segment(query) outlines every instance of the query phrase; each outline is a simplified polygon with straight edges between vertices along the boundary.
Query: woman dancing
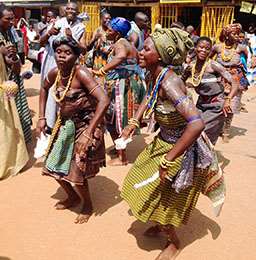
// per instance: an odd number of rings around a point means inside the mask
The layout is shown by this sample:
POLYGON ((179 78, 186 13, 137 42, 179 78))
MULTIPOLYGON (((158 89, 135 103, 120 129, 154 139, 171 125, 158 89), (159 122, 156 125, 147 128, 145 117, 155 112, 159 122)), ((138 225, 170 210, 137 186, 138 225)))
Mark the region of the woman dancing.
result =
POLYGON ((61 210, 74 206, 82 200, 82 207, 81 212, 76 219, 75 223, 82 223, 87 222, 93 211, 89 190, 88 179, 95 176, 99 171, 100 167, 105 166, 104 126, 103 122, 104 114, 107 109, 109 103, 108 99, 103 90, 93 78, 86 68, 76 63, 81 51, 76 41, 70 38, 63 37, 59 40, 55 40, 53 44, 57 64, 57 68, 50 71, 44 82, 44 86, 40 91, 40 97, 39 120, 37 126, 38 134, 45 131, 46 124, 45 111, 48 92, 52 85, 54 89, 54 97, 59 106, 59 115, 55 126, 53 130, 42 174, 54 177, 67 194, 68 198, 56 204, 56 209, 61 210))
MULTIPOLYGON (((246 46, 239 44, 239 35, 242 29, 241 25, 237 23, 224 27, 219 38, 221 43, 214 45, 211 53, 209 57, 213 57, 216 53, 217 57, 216 61, 222 65, 232 76, 233 80, 237 82, 239 88, 235 97, 231 101, 232 113, 228 113, 227 118, 226 116, 223 131, 223 142, 229 142, 230 131, 233 115, 239 113, 241 105, 241 99, 243 91, 247 90, 249 83, 246 77, 241 60, 241 55, 244 55, 247 60, 248 52, 246 46)), ((225 95, 228 95, 231 90, 231 86, 228 81, 224 80, 225 95)))
MULTIPOLYGON (((118 17, 111 20, 107 34, 107 39, 113 41, 112 52, 110 53, 108 63, 98 71, 94 71, 94 74, 101 76, 105 76, 105 88, 111 100, 110 106, 106 114, 107 124, 107 128, 110 133, 113 140, 116 140, 121 133, 123 129, 128 123, 129 119, 133 117, 144 97, 145 91, 143 80, 142 71, 138 65, 138 55, 137 51, 126 38, 127 34, 130 30, 131 26, 129 21, 120 17, 118 17)), ((121 165, 126 165, 128 163, 125 150, 118 150, 118 157, 110 161, 109 164, 114 166, 121 165)))
POLYGON ((205 124, 205 131, 211 142, 215 145, 219 136, 222 132, 225 119, 229 113, 232 113, 231 107, 231 100, 237 92, 238 86, 232 77, 230 73, 226 71, 222 65, 212 60, 208 60, 212 47, 212 41, 207 37, 202 37, 198 39, 195 47, 196 61, 187 67, 182 77, 187 86, 194 88, 199 97, 196 106, 201 112, 202 118, 205 124), (221 82, 221 78, 224 78, 227 82, 231 84, 231 90, 225 97, 224 92, 224 88, 221 82))
MULTIPOLYGON (((138 157, 124 182, 121 195, 129 205, 135 217, 143 222, 155 221, 159 223, 146 231, 145 235, 155 235, 160 232, 165 232, 168 241, 166 247, 157 258, 157 260, 174 259, 178 252, 179 244, 174 228, 187 223, 191 212, 195 208, 200 192, 205 191, 206 179, 218 175, 213 169, 213 164, 218 169, 217 162, 205 140, 200 134, 204 128, 204 123, 190 98, 186 93, 186 88, 182 80, 174 73, 171 65, 183 64, 188 50, 193 47, 193 43, 186 32, 176 28, 169 29, 162 29, 152 34, 144 43, 144 48, 140 54, 140 66, 149 70, 153 77, 155 84, 150 96, 142 102, 135 117, 130 120, 130 124, 124 129, 122 137, 127 138, 139 124, 143 116, 148 117, 154 110, 155 120, 160 124, 160 132, 138 157)), ((213 189, 219 188, 218 192, 214 190, 218 196, 218 206, 222 203, 224 198, 223 187, 223 179, 219 175, 217 184, 210 187, 213 189)), ((210 189, 206 193, 211 194, 210 189)))

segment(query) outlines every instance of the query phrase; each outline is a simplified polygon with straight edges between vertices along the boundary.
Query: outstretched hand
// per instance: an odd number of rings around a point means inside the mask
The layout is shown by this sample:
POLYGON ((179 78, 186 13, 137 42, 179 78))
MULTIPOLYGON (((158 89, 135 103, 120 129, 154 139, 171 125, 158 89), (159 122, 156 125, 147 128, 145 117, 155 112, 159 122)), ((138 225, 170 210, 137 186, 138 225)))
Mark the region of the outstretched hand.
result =
POLYGON ((227 117, 228 115, 228 114, 232 113, 232 111, 230 101, 229 99, 226 99, 224 103, 223 110, 224 116, 227 117))
POLYGON ((123 130, 121 136, 124 140, 128 139, 128 138, 133 136, 135 131, 136 127, 132 125, 127 125, 123 130))
POLYGON ((42 120, 38 120, 36 128, 36 136, 39 137, 40 137, 41 131, 45 136, 46 132, 45 133, 46 129, 46 119, 40 119, 42 120))

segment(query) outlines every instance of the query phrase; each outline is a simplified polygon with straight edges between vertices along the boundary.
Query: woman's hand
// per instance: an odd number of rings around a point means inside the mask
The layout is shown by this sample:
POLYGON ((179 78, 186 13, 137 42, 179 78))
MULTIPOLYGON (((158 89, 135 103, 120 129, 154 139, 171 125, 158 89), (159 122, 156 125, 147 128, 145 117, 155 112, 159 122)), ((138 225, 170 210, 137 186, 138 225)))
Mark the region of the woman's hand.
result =
POLYGON ((136 128, 136 126, 132 125, 127 125, 123 130, 121 136, 124 140, 129 139, 127 138, 132 137, 136 128))
POLYGON ((231 101, 228 97, 228 99, 225 99, 225 100, 223 108, 223 112, 225 117, 227 117, 229 113, 232 113, 231 105, 231 101))
POLYGON ((88 149, 88 148, 92 143, 92 139, 91 135, 87 134, 84 134, 82 133, 79 138, 77 142, 76 148, 76 152, 79 156, 81 158, 86 158, 86 153, 88 149))
POLYGON ((45 134, 46 126, 46 119, 39 119, 37 123, 36 130, 36 132, 37 138, 38 136, 39 138, 42 131, 45 136, 46 132, 45 134))
POLYGON ((159 178, 160 176, 161 183, 165 183, 166 177, 168 172, 167 169, 165 169, 160 166, 159 171, 159 178))

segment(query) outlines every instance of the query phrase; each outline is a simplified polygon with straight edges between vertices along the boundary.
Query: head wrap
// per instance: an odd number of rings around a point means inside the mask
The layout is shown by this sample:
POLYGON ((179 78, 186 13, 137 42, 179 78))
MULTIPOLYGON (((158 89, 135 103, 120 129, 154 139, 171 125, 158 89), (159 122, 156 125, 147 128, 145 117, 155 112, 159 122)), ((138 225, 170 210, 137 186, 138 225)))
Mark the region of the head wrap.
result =
POLYGON ((81 53, 81 49, 80 49, 78 44, 77 41, 76 41, 72 38, 66 36, 63 36, 59 37, 53 41, 53 48, 54 52, 56 51, 57 47, 58 47, 63 44, 66 45, 68 45, 73 51, 75 55, 79 56, 81 53))
POLYGON ((124 18, 120 17, 115 17, 117 18, 113 18, 110 23, 111 28, 115 31, 119 32, 122 36, 122 37, 126 37, 128 32, 130 31, 131 27, 131 25, 129 21, 124 18))
POLYGON ((239 34, 241 32, 242 28, 241 24, 237 23, 233 23, 235 24, 230 24, 224 27, 221 32, 219 39, 221 42, 225 42, 226 39, 229 38, 230 34, 233 32, 237 32, 239 34))
POLYGON ((180 29, 176 28, 172 28, 170 29, 160 29, 151 34, 151 37, 160 56, 163 62, 164 63, 168 65, 179 65, 183 63, 186 57, 188 50, 192 49, 194 46, 193 42, 190 38, 188 33, 180 29))

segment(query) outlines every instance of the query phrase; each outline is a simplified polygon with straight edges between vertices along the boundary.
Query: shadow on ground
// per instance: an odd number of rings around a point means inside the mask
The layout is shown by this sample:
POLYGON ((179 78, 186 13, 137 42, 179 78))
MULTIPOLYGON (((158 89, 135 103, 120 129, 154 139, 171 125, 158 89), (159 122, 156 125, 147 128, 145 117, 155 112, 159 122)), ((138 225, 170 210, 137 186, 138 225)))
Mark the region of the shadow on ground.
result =
POLYGON ((148 134, 142 134, 134 137, 132 142, 128 144, 127 149, 127 155, 129 163, 134 163, 138 156, 144 149, 147 145, 145 138, 149 136, 148 134))
POLYGON ((233 126, 231 126, 230 133, 230 134, 229 138, 231 139, 237 136, 244 136, 246 134, 247 130, 247 129, 239 127, 233 126))
MULTIPOLYGON (((140 134, 142 135, 137 135, 133 137, 133 141, 127 145, 127 156, 129 163, 133 163, 141 152, 142 152, 147 145, 146 141, 145 140, 146 137, 150 135, 147 134, 140 134)), ((114 145, 111 146, 106 148, 106 152, 110 157, 112 159, 117 157, 117 152, 115 149, 114 145)))
MULTIPOLYGON (((120 196, 120 192, 119 187, 114 181, 104 176, 96 176, 96 177, 89 180, 89 185, 95 216, 101 216, 111 208, 121 202, 122 200, 120 196)), ((51 196, 54 199, 58 200, 62 200, 66 199, 66 194, 62 188, 58 188, 55 194, 51 196)), ((72 208, 70 210, 79 214, 80 206, 72 208)))
POLYGON ((0 256, 0 260, 12 260, 8 257, 6 257, 0 256))
MULTIPOLYGON (((195 209, 192 214, 190 220, 188 224, 177 229, 177 234, 180 240, 181 244, 181 249, 183 249, 197 240, 204 237, 210 233, 213 240, 217 239, 221 232, 220 226, 213 220, 202 214, 199 210, 195 209)), ((166 244, 166 239, 161 235, 153 238, 149 237, 145 237, 143 234, 151 225, 143 223, 137 220, 131 224, 131 226, 128 231, 128 232, 136 238, 138 246, 142 249, 147 251, 158 250, 162 250, 166 244)))

